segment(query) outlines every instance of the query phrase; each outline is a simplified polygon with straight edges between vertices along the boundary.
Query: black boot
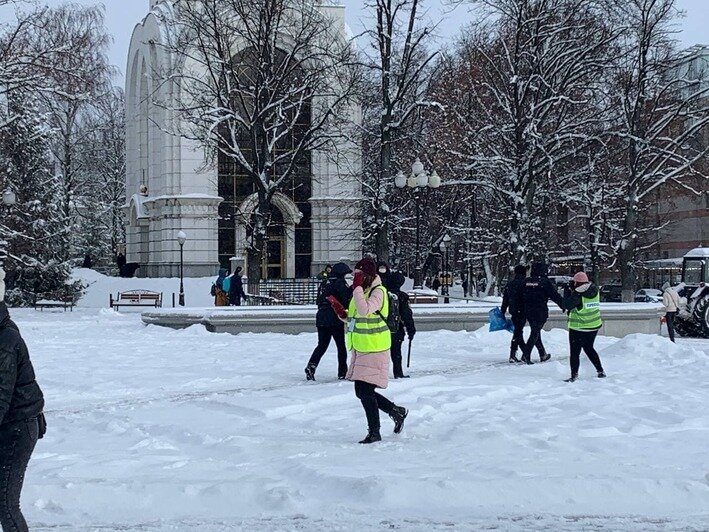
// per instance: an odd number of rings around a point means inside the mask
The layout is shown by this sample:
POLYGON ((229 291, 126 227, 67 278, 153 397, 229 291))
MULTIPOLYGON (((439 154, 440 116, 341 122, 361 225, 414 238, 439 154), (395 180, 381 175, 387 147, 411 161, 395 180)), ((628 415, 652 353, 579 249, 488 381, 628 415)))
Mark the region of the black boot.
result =
POLYGON ((542 353, 544 354, 540 354, 540 362, 542 362, 542 363, 547 361, 550 360, 551 356, 551 355, 547 353, 542 353))
POLYGON ((571 375, 571 377, 570 378, 565 380, 565 382, 575 382, 576 379, 577 381, 577 375, 571 375))
POLYGON ((399 434, 403 429, 404 422, 408 414, 408 410, 403 407, 398 406, 394 406, 393 410, 391 414, 389 414, 391 418, 394 422, 394 433, 399 434))
POLYGON ((599 379, 600 378, 605 378, 606 376, 605 372, 602 370, 600 371, 599 371, 597 375, 599 379))
POLYGON ((522 362, 528 365, 532 365, 535 363, 531 360, 531 356, 530 358, 525 357, 527 356, 522 356, 522 362))
POLYGON ((379 429, 369 429, 367 436, 362 440, 358 442, 361 444, 369 444, 381 441, 381 437, 379 429))
POLYGON ((511 354, 509 359, 509 363, 517 363, 521 362, 516 356, 515 354, 511 354))
POLYGON ((316 366, 312 365, 313 364, 308 364, 305 369, 304 371, 306 376, 306 380, 311 381, 315 381, 315 374, 316 366))

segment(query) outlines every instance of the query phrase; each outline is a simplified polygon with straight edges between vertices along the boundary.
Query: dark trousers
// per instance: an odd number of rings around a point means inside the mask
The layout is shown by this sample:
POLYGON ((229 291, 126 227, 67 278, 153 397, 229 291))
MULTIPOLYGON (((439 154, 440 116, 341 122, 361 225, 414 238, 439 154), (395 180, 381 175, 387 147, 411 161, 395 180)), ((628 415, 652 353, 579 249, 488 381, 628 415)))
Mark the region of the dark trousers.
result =
POLYGON ((402 345, 405 339, 405 333, 402 329, 392 334, 392 345, 390 350, 393 369, 393 373, 395 377, 404 377, 402 363, 403 359, 402 352, 402 345))
POLYGON ((676 342, 675 341, 674 320, 677 312, 667 312, 665 316, 669 337, 672 342, 676 342))
POLYGON ((29 420, 7 424, 0 428, 0 523, 4 532, 28 532, 28 527, 20 509, 20 496, 24 480, 25 473, 32 453, 38 440, 38 426, 37 417, 29 420))
POLYGON ((519 347, 522 351, 524 354, 525 344, 523 334, 523 329, 526 322, 526 319, 523 317, 512 315, 512 322, 514 326, 514 330, 511 342, 510 349, 510 357, 515 356, 519 347))
POLYGON ((372 431, 379 431, 380 426, 379 409, 388 414, 392 414, 395 404, 375 391, 375 385, 362 381, 354 381, 355 394, 360 400, 365 411, 369 430, 372 431))
POLYGON ((528 360, 531 359, 531 353, 533 348, 536 347, 540 356, 546 353, 546 351, 541 338, 541 332, 545 322, 529 322, 530 328, 530 335, 526 342, 523 343, 522 348, 523 358, 528 360))
POLYGON ((571 376, 577 376, 580 364, 580 353, 583 350, 598 372, 602 372, 603 368, 598 354, 594 347, 594 344, 598 331, 585 331, 569 330, 570 356, 571 376))
POLYGON ((334 339, 337 348, 338 356, 338 377, 344 377, 347 372, 347 351, 346 347, 344 326, 342 324, 329 327, 317 327, 318 335, 318 343, 312 354, 308 364, 316 368, 329 346, 331 339, 334 339))

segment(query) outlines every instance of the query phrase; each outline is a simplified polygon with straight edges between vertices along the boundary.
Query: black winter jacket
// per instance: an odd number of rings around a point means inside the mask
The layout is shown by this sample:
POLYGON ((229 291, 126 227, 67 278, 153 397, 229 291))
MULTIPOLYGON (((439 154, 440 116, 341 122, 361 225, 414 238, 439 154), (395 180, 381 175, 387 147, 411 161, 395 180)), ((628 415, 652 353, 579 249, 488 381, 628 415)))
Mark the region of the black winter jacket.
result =
POLYGON ((531 268, 530 277, 525 279, 523 293, 524 313, 526 318, 529 323, 545 323, 548 318, 548 302, 551 298, 561 309, 562 305, 562 298, 554 285, 547 277, 547 268, 546 264, 540 263, 534 263, 531 268))
POLYGON ((237 305, 241 299, 248 300, 243 287, 243 280, 241 275, 234 274, 231 277, 229 288, 229 301, 231 305, 237 305))
POLYGON ((333 267, 329 277, 323 282, 320 293, 317 300, 318 306, 316 317, 316 327, 325 327, 344 326, 335 313, 326 297, 333 296, 347 309, 352 295, 352 290, 348 287, 344 277, 352 271, 343 263, 337 263, 333 267))
POLYGON ((416 330, 413 315, 409 300, 409 296, 406 292, 400 291, 405 281, 404 275, 400 272, 390 272, 387 278, 388 286, 386 286, 387 290, 397 296, 399 301, 399 306, 400 324, 399 333, 403 338, 403 332, 405 328, 407 334, 411 337, 415 336, 416 330))
POLYGON ((519 274, 507 283, 507 284, 503 292, 503 297, 501 310, 504 315, 509 310, 510 314, 517 317, 524 316, 524 309, 523 294, 525 286, 525 275, 519 274))
POLYGON ((11 319, 5 302, 0 302, 0 426, 38 416, 42 412, 44 405, 43 394, 35 379, 35 375, 28 351, 16 325, 11 319))

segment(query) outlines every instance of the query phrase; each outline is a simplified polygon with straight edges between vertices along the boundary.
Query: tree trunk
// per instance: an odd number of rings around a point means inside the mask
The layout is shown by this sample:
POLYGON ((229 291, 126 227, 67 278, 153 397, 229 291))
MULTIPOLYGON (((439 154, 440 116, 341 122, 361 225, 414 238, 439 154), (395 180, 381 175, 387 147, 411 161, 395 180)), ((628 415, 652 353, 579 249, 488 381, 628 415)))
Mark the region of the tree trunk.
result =
POLYGON ((637 242, 637 234, 636 236, 638 218, 637 199, 635 192, 629 194, 623 230, 624 237, 620 247, 619 254, 622 294, 622 302, 633 302, 636 283, 636 274, 634 265, 637 242))

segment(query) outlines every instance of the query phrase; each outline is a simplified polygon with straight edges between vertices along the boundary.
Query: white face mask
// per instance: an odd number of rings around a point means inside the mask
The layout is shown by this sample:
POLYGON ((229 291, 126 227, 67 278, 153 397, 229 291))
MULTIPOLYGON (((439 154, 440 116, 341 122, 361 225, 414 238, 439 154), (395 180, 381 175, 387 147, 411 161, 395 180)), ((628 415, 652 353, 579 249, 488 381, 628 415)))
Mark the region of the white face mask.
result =
POLYGON ((378 273, 386 273, 386 268, 381 267, 381 269, 380 267, 378 271, 380 272, 378 273))

